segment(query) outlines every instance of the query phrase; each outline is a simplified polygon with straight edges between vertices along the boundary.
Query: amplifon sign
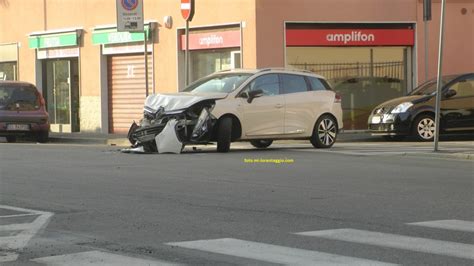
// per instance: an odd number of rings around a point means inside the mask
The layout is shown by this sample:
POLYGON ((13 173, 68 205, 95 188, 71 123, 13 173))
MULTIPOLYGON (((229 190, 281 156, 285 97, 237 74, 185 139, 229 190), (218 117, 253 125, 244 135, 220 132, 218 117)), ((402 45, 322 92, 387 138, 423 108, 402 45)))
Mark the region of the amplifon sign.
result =
MULTIPOLYGON (((240 30, 232 30, 230 31, 215 32, 197 33, 190 33, 189 38, 189 49, 191 50, 214 49, 219 48, 223 48, 240 47, 240 30)), ((181 35, 181 50, 185 50, 185 35, 181 35)))
POLYGON ((286 29, 286 45, 289 46, 414 46, 414 29, 286 29))

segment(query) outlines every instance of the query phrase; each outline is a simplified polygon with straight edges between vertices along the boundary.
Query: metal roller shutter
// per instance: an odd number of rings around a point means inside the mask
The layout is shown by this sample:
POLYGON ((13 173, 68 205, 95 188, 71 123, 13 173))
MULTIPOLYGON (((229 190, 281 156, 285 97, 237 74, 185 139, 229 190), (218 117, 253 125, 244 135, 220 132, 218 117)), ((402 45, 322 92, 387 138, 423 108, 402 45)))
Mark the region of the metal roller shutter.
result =
MULTIPOLYGON (((143 109, 145 97, 145 78, 144 55, 116 55, 108 57, 108 88, 109 92, 108 96, 109 108, 109 133, 126 133, 134 120, 138 122, 143 117, 143 109)), ((148 62, 149 84, 149 91, 152 91, 152 72, 151 57, 149 54, 148 62)))

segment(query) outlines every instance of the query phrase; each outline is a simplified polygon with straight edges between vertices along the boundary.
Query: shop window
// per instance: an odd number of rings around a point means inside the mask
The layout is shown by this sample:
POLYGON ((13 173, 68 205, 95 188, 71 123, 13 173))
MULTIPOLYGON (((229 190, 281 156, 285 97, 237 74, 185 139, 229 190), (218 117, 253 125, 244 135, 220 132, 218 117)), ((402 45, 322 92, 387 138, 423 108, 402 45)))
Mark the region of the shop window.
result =
POLYGON ((235 57, 232 61, 232 56, 236 57, 236 49, 219 49, 217 50, 198 50, 190 52, 191 64, 191 74, 190 78, 191 82, 195 81, 210 74, 218 71, 231 69, 235 67, 232 66, 238 63, 235 61, 235 57))
POLYGON ((327 79, 333 89, 342 96, 342 100, 344 127, 348 129, 367 129, 367 120, 371 110, 380 103, 393 98, 405 95, 408 88, 410 63, 408 54, 411 47, 287 47, 287 64, 291 67, 307 70, 323 76, 327 79))
POLYGON ((17 80, 17 63, 15 62, 0 62, 0 80, 17 80))

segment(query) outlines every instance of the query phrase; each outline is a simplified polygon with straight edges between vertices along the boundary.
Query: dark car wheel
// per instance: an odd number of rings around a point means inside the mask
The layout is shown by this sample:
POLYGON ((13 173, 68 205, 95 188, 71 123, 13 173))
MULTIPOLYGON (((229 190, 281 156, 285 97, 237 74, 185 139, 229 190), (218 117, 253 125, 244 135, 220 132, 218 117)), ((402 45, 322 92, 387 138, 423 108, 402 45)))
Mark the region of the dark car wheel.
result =
POLYGON ((313 133, 310 140, 312 144, 315 148, 330 148, 336 142, 337 132, 337 122, 333 117, 328 115, 324 115, 317 120, 313 133))
POLYGON ((434 117, 430 115, 422 115, 418 117, 417 117, 413 125, 413 134, 418 140, 423 141, 431 141, 434 139, 435 131, 435 124, 434 117))
POLYGON ((273 140, 251 140, 250 142, 252 146, 256 147, 257 148, 266 148, 270 146, 273 142, 273 140))
POLYGON ((394 136, 386 135, 388 136, 383 136, 383 138, 387 141, 400 141, 404 140, 406 136, 400 135, 392 135, 394 136))
POLYGON ((223 117, 225 118, 222 118, 220 122, 219 121, 217 136, 217 151, 220 152, 228 152, 230 148, 231 139, 232 127, 232 118, 228 117, 223 117))
POLYGON ((6 136, 6 139, 8 143, 12 143, 16 142, 17 139, 16 136, 6 136))
POLYGON ((45 143, 48 142, 49 138, 49 132, 45 131, 46 132, 41 132, 37 134, 36 138, 37 142, 41 143, 45 143))

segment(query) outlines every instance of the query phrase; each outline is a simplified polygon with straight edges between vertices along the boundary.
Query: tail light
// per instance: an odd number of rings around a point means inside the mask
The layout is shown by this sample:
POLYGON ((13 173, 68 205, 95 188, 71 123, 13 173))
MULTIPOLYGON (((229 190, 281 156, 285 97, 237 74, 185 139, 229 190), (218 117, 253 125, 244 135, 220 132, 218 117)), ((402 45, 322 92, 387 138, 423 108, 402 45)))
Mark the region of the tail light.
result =
POLYGON ((334 103, 341 103, 342 99, 341 95, 337 93, 335 95, 334 103))
POLYGON ((45 101, 40 92, 36 91, 36 95, 39 103, 41 107, 42 106, 45 106, 45 101))

